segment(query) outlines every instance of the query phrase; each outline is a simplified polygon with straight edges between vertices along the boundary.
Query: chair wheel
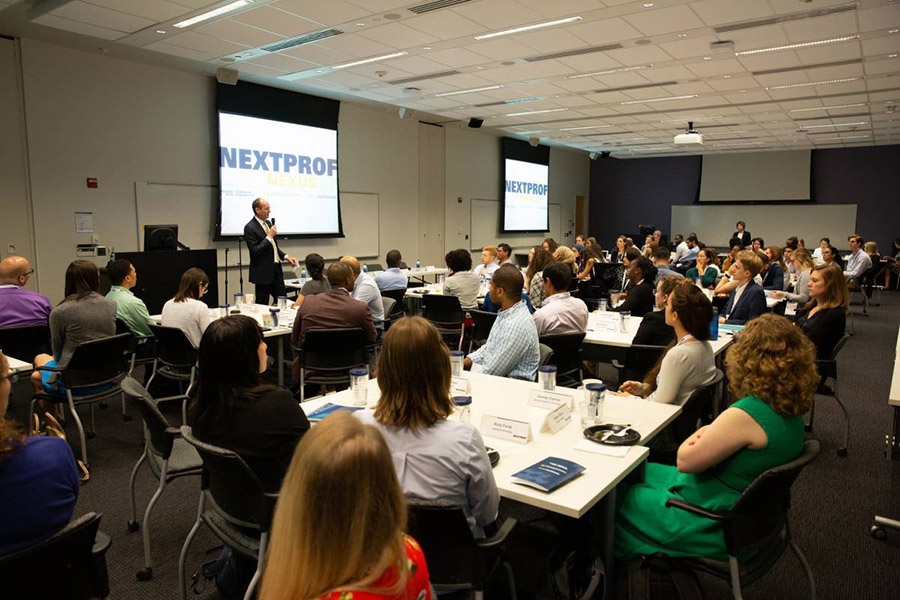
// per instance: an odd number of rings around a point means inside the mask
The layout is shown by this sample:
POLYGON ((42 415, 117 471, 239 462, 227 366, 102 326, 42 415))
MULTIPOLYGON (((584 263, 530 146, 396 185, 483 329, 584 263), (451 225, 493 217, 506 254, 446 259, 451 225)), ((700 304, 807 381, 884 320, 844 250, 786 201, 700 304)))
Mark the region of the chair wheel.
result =
POLYGON ((133 417, 132 415, 124 414, 123 417, 123 421, 125 422, 129 422, 133 421, 133 417))
POLYGON ((886 538, 886 533, 885 529, 877 525, 873 525, 870 529, 870 534, 873 538, 877 539, 882 540, 886 538))
POLYGON ((140 524, 136 521, 131 520, 127 522, 127 528, 129 532, 135 532, 139 530, 140 528, 140 524))
POLYGON ((90 431, 86 432, 86 438, 89 439, 94 439, 96 436, 96 432, 94 431, 90 431))
POLYGON ((99 408, 104 410, 108 408, 108 403, 104 402, 99 402, 98 404, 99 408))
POLYGON ((152 567, 148 567, 137 572, 136 577, 138 581, 150 581, 153 577, 152 567))
POLYGON ((837 449, 836 454, 837 452, 837 455, 842 457, 846 457, 848 453, 848 451, 846 447, 842 447, 842 448, 837 449))

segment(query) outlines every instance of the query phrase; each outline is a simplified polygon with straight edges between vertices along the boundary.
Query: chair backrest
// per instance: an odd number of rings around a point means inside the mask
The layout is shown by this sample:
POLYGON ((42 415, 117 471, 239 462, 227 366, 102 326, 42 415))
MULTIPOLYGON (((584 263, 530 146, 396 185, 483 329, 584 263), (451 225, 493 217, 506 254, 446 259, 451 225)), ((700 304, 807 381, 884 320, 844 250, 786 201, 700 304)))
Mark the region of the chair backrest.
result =
POLYGON ((263 531, 267 531, 270 523, 274 506, 275 495, 266 493, 260 480, 241 457, 233 451, 202 442, 194 436, 190 426, 181 426, 181 437, 196 449, 203 463, 203 471, 200 488, 207 491, 213 501, 213 508, 218 510, 230 523, 241 527, 258 528, 263 531))
POLYGON ((626 379, 643 380, 653 367, 665 351, 667 346, 633 344, 626 351, 624 376, 626 379))
POLYGON ((393 315, 396 304, 396 302, 393 298, 387 297, 382 297, 383 307, 385 319, 384 322, 384 327, 386 331, 389 327, 392 318, 399 316, 394 314, 393 315))
POLYGON ((461 307, 459 297, 434 294, 423 295, 423 317, 435 323, 450 324, 462 324, 465 319, 465 314, 461 307))
POLYGON ((171 454, 173 438, 166 434, 169 424, 166 418, 159 410, 156 402, 145 388, 137 381, 131 377, 126 377, 121 383, 121 388, 130 404, 140 412, 148 431, 150 442, 150 448, 153 453, 167 459, 171 454))
POLYGON ((818 370, 823 382, 825 378, 830 377, 836 379, 837 377, 837 357, 843 347, 850 338, 850 335, 845 333, 833 348, 830 359, 821 359, 816 361, 817 367, 818 370))
POLYGON ((772 311, 775 315, 785 316, 787 300, 782 300, 773 306, 772 311))
POLYGON ((125 354, 131 341, 131 334, 121 334, 113 336, 84 342, 77 345, 69 362, 62 374, 63 381, 67 387, 73 390, 84 387, 90 387, 109 383, 121 377, 127 370, 125 358, 125 354))
POLYGON ((819 451, 819 441, 809 440, 804 443, 802 453, 793 461, 766 471, 756 478, 742 494, 729 512, 731 518, 724 523, 723 533, 729 555, 736 556, 756 551, 767 546, 780 536, 785 523, 790 505, 790 489, 803 468, 815 458, 819 451))
POLYGON ((581 369, 581 353, 582 343, 585 337, 585 333, 573 333, 571 334, 549 335, 539 337, 539 343, 547 346, 552 349, 552 356, 549 362, 557 367, 557 377, 562 376, 577 372, 581 369))
POLYGON ((478 576, 478 567, 480 551, 476 545, 465 515, 459 506, 437 502, 433 503, 408 500, 408 533, 414 537, 423 549, 428 566, 430 580, 435 586, 464 584, 474 582, 478 576))
POLYGON ((697 430, 698 423, 704 409, 712 404, 720 389, 720 385, 724 378, 724 373, 717 368, 713 379, 708 383, 695 389, 682 407, 682 412, 672 423, 672 431, 675 437, 675 441, 679 445, 697 430))
POLYGON ((379 263, 367 263, 366 266, 369 272, 383 271, 384 270, 383 266, 379 263))
POLYGON ((544 366, 550 363, 553 357, 553 349, 550 347, 540 342, 539 347, 540 357, 539 362, 539 366, 544 366))
MULTIPOLYGON (((395 309, 398 313, 403 311, 403 300, 407 291, 405 287, 401 289, 385 290, 381 291, 381 296, 384 298, 392 298, 396 302, 395 309)), ((390 314, 385 307, 385 315, 390 314)))
POLYGON ((472 334, 473 339, 480 342, 486 340, 496 320, 498 313, 479 310, 470 310, 469 313, 472 317, 474 322, 474 328, 472 334))
POLYGON ((345 370, 367 363, 368 358, 364 334, 362 328, 313 328, 306 331, 301 347, 296 349, 301 367, 305 369, 326 370, 345 370))
POLYGON ((193 346, 182 329, 151 324, 150 328, 157 340, 157 359, 166 366, 185 368, 193 367, 197 363, 198 351, 193 346))
POLYGON ((10 597, 26 597, 63 598, 75 600, 84 600, 101 595, 98 590, 109 582, 97 582, 92 562, 92 550, 102 514, 89 512, 71 521, 68 525, 48 539, 0 558, 0 577, 4 582, 4 595, 10 597))
POLYGON ((35 325, 33 326, 11 327, 0 328, 0 345, 3 349, 4 354, 30 363, 38 354, 51 354, 51 339, 49 325, 35 325))

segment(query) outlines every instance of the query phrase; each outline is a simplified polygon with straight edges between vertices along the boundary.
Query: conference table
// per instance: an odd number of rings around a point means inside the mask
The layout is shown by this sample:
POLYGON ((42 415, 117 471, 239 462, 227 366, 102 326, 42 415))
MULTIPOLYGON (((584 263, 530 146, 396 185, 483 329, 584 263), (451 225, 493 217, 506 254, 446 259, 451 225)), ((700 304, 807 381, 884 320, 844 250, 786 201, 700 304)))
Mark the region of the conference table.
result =
MULTIPOLYGON (((895 358, 888 403, 892 410, 892 426, 887 442, 886 453, 888 460, 892 460, 900 447, 900 329, 898 335, 895 350, 895 358)), ((875 515, 874 524, 871 529, 871 533, 875 535, 887 528, 900 530, 900 520, 875 515)))
MULTIPOLYGON (((425 277, 435 277, 448 274, 450 269, 432 266, 418 268, 404 269, 400 270, 406 275, 407 279, 417 279, 425 283, 425 277)), ((289 289, 298 290, 302 288, 303 284, 299 278, 293 278, 295 279, 285 280, 285 286, 289 289)), ((378 271, 372 271, 368 273, 373 276, 378 271)))
MULTIPOLYGON (((500 459, 493 471, 500 496, 575 519, 583 517, 596 505, 604 525, 602 554, 607 571, 612 573, 616 486, 646 460, 649 450, 643 445, 624 447, 601 446, 584 438, 578 411, 583 391, 562 388, 555 390, 575 405, 571 420, 554 434, 541 428, 551 409, 543 408, 530 401, 531 394, 539 389, 538 383, 467 372, 461 378, 467 381, 472 402, 468 411, 468 419, 459 408, 451 418, 467 420, 481 431, 486 446, 499 451, 500 459), (570 460, 586 467, 583 474, 549 494, 512 481, 513 474, 551 456, 570 460), (530 427, 531 442, 521 443, 497 436, 488 422, 497 416, 530 427)), ((607 393, 602 421, 606 423, 629 424, 642 435, 641 444, 653 438, 681 413, 680 406, 647 402, 634 397, 618 397, 607 393)), ((301 406, 308 415, 328 402, 349 407, 353 404, 352 391, 346 390, 304 402, 301 406)), ((374 409, 381 394, 376 379, 368 381, 367 406, 374 409)))
POLYGON ((9 374, 11 381, 16 381, 21 373, 31 372, 33 369, 33 365, 27 362, 8 356, 6 356, 9 366, 9 374))

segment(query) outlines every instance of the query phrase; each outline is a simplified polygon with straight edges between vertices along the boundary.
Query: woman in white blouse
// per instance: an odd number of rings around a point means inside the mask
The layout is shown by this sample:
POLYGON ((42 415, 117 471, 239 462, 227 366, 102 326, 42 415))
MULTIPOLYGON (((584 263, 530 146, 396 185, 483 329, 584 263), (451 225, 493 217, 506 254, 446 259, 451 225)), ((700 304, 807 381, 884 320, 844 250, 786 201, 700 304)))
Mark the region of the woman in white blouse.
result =
POLYGON ((796 275, 796 280, 794 283, 793 292, 786 292, 776 291, 772 292, 772 296, 777 299, 785 298, 789 301, 804 304, 808 302, 810 298, 809 291, 809 286, 811 270, 815 264, 812 256, 806 248, 798 248, 792 255, 793 263, 796 275))
POLYGON ((161 317, 161 325, 167 327, 174 327, 182 330, 195 348, 199 347, 202 336, 211 321, 209 307, 199 299, 208 292, 209 280, 204 271, 198 268, 189 268, 182 276, 179 289, 175 296, 164 305, 161 317))

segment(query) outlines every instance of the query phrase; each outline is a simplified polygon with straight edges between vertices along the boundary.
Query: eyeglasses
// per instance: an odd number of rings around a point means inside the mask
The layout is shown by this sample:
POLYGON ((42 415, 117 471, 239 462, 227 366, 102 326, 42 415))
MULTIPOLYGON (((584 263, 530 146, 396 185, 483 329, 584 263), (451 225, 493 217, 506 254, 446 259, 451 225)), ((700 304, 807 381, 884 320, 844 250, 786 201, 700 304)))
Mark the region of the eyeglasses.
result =
POLYGON ((34 268, 31 268, 31 269, 24 273, 18 276, 21 277, 27 277, 36 272, 34 268))

